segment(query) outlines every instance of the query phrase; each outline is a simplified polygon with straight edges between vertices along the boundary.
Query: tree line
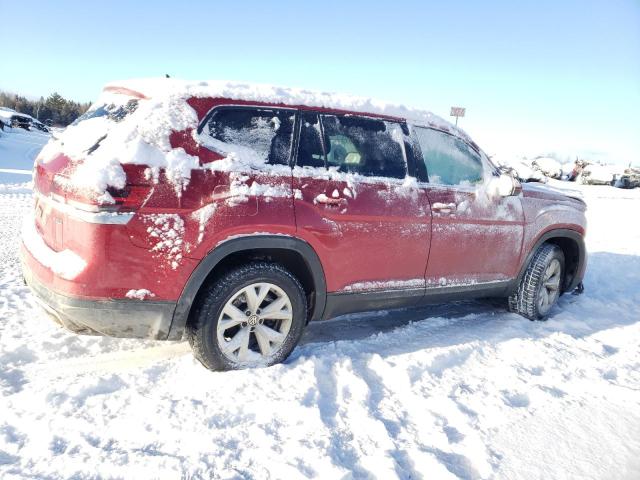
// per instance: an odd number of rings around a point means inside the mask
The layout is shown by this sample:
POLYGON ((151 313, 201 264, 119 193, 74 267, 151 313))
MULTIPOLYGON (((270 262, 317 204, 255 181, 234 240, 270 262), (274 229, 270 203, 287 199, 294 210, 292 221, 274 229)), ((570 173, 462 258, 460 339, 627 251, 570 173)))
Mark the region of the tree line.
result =
POLYGON ((0 91, 0 106, 10 108, 20 113, 28 114, 44 123, 61 126, 66 126, 73 122, 76 118, 84 113, 89 108, 90 103, 81 103, 66 99, 56 92, 53 93, 46 98, 41 96, 39 100, 32 100, 20 95, 6 92, 0 91))

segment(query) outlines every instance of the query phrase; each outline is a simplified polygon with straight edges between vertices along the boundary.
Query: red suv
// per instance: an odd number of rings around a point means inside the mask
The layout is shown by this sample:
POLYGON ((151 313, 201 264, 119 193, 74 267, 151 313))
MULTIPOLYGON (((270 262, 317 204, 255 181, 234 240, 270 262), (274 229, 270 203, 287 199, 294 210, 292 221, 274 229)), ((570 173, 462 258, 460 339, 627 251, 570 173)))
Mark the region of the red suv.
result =
POLYGON ((508 174, 500 172, 465 133, 431 114, 363 99, 272 87, 214 82, 194 84, 164 81, 132 81, 109 86, 87 113, 43 149, 35 164, 35 213, 23 227, 22 261, 25 279, 47 312, 60 324, 77 333, 169 340, 188 339, 196 356, 207 368, 219 370, 268 365, 283 361, 295 347, 307 322, 349 313, 481 297, 505 297, 511 310, 533 320, 545 318, 561 294, 580 286, 585 270, 585 203, 544 186, 521 185, 508 174))

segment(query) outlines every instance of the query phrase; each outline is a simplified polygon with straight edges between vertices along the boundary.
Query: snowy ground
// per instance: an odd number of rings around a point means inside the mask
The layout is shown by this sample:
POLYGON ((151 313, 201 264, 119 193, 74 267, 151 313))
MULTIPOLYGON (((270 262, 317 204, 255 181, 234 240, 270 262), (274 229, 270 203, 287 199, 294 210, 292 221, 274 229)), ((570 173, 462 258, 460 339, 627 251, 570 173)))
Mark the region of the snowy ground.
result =
MULTIPOLYGON (((25 185, 1 185, 0 191, 0 478, 327 478, 640 478, 640 221, 640 189, 625 191, 607 187, 581 187, 589 204, 589 264, 584 296, 564 296, 548 322, 531 322, 482 302, 352 316, 311 325, 287 364, 255 371, 210 373, 190 356, 188 345, 77 336, 64 331, 41 317, 27 289, 22 284, 16 251, 21 218, 30 207, 30 191, 25 185)), ((0 155, 11 150, 13 157, 0 156, 0 169, 31 169, 22 163, 37 150, 28 134, 0 136, 0 155)))

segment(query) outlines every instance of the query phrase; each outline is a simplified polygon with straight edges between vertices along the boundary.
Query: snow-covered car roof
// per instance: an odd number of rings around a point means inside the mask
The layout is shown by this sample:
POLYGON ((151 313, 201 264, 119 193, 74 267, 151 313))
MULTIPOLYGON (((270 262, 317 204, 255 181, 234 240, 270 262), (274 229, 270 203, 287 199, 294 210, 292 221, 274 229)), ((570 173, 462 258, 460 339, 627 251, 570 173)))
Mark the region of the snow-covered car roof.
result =
POLYGON ((9 109, 1 108, 0 109, 0 118, 9 119, 15 114, 18 113, 14 111, 9 109))
POLYGON ((613 179, 615 174, 620 168, 612 165, 590 164, 584 167, 584 172, 588 172, 591 180, 597 180, 605 182, 609 182, 613 179))
POLYGON ((105 92, 126 93, 143 98, 179 97, 185 100, 189 98, 223 98, 272 104, 280 104, 288 106, 306 106, 393 117, 407 120, 415 124, 434 127, 457 135, 472 143, 472 139, 461 129, 429 111, 416 109, 372 98, 339 93, 314 91, 305 89, 275 86, 265 84, 219 80, 201 81, 197 82, 170 78, 148 78, 146 79, 133 79, 111 82, 105 86, 105 92))
MULTIPOLYGON (((126 177, 122 165, 129 164, 145 165, 153 169, 164 169, 168 179, 179 191, 188 184, 192 171, 200 168, 238 170, 258 167, 236 152, 231 152, 224 160, 201 166, 198 157, 172 145, 171 137, 174 132, 195 132, 205 112, 195 109, 193 99, 221 99, 274 106, 307 107, 408 119, 418 124, 433 126, 461 137, 475 146, 465 133, 434 114, 368 98, 257 84, 220 81, 194 82, 164 78, 160 79, 138 79, 113 82, 107 85, 88 111, 71 125, 57 138, 53 138, 38 155, 37 163, 46 164, 62 152, 78 167, 68 183, 70 188, 93 192, 94 198, 106 198, 106 187, 123 188, 126 177)), ((268 165, 269 172, 276 175, 279 165, 268 165)), ((287 166, 280 174, 292 174, 287 166)))

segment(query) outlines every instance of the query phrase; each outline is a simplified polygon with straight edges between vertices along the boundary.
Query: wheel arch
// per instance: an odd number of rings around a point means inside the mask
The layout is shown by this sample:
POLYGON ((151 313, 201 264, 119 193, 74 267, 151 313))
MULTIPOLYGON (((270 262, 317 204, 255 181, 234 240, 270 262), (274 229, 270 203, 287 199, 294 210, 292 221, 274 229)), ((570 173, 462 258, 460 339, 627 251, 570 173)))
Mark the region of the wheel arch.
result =
POLYGON ((565 273, 562 292, 572 291, 582 280, 584 274, 586 263, 586 249, 583 236, 578 231, 569 229, 554 229, 546 232, 539 236, 533 246, 529 251, 511 288, 511 293, 516 290, 522 279, 535 253, 543 243, 551 243, 556 245, 563 250, 565 258, 565 273))
POLYGON ((233 266, 251 261, 268 259, 281 264, 292 272, 303 285, 310 306, 307 321, 322 318, 326 301, 326 281, 323 268, 318 256, 312 247, 306 242, 297 238, 280 235, 249 235, 224 241, 205 256, 190 276, 177 302, 172 320, 168 340, 181 339, 190 315, 192 307, 203 287, 233 266))

